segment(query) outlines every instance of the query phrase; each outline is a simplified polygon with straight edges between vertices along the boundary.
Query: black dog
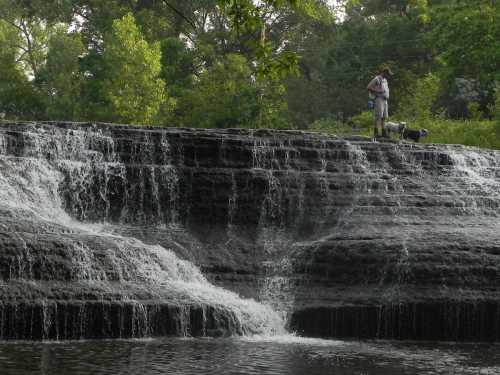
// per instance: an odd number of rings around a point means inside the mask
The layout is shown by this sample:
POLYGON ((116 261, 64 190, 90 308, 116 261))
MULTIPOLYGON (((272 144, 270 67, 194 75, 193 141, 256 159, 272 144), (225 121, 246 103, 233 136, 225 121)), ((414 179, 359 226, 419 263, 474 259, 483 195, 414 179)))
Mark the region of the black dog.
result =
POLYGON ((425 137, 428 133, 427 129, 422 129, 418 130, 405 128, 403 132, 403 138, 406 139, 412 140, 416 142, 419 142, 420 137, 425 137))

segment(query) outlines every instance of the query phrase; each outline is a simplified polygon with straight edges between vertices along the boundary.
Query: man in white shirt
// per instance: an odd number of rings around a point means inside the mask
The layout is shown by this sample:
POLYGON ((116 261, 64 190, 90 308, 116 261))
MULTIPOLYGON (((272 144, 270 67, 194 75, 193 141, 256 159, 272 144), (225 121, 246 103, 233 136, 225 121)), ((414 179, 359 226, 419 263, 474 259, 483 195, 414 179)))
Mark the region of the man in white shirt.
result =
POLYGON ((380 129, 380 134, 383 138, 387 136, 384 128, 385 122, 388 118, 388 110, 389 88, 387 79, 393 75, 393 74, 389 67, 384 67, 379 75, 375 76, 370 82, 367 87, 368 91, 375 96, 374 109, 374 117, 375 121, 374 130, 374 140, 379 137, 379 127, 380 129))

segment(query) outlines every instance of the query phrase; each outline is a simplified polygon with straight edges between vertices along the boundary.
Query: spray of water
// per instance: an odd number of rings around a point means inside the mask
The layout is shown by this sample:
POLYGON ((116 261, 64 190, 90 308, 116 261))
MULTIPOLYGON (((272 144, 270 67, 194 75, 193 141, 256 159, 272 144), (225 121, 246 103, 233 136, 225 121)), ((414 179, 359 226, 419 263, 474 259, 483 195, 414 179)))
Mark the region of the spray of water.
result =
MULTIPOLYGON (((69 250, 73 261, 72 279, 97 285, 107 282, 110 274, 120 281, 141 285, 161 298, 166 295, 178 305, 198 305, 211 306, 231 313, 240 332, 267 336, 285 334, 285 324, 281 316, 269 306, 250 299, 243 299, 237 294, 210 284, 195 265, 178 257, 173 251, 158 245, 146 244, 136 238, 116 235, 117 230, 111 225, 103 223, 94 224, 77 220, 63 209, 60 188, 71 189, 75 201, 82 195, 92 174, 97 172, 101 175, 117 174, 125 179, 124 168, 115 153, 112 137, 90 131, 74 131, 70 137, 64 132, 48 132, 41 130, 26 134, 26 149, 24 157, 16 157, 0 154, 0 211, 19 218, 45 223, 47 227, 57 228, 61 231, 76 232, 88 237, 99 238, 113 245, 105 254, 97 257, 92 246, 81 241, 72 243, 69 250), (100 149, 106 149, 105 154, 94 151, 97 142, 100 149)), ((162 176, 158 183, 166 183, 174 193, 177 179, 175 168, 168 164, 161 168, 162 176)), ((104 202, 107 198, 108 192, 103 190, 100 195, 104 202)), ((169 148, 166 138, 161 142, 167 152, 169 148)), ((176 220, 175 209, 169 219, 176 220)), ((23 276, 29 278, 29 272, 22 271, 23 276)), ((176 203, 168 202, 174 209, 176 203)), ((48 315, 44 321, 51 322, 48 315)), ((101 184, 105 190, 107 183, 101 184)))

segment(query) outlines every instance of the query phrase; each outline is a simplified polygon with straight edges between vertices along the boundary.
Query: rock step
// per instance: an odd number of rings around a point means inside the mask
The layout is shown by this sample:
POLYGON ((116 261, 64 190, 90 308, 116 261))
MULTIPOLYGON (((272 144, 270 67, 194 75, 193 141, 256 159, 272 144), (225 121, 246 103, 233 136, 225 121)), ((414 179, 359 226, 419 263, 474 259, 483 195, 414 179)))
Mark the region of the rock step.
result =
POLYGON ((407 340, 460 341, 500 341, 500 304, 497 300, 485 301, 473 302, 459 301, 403 303, 382 305, 324 306, 309 307, 295 311, 291 319, 290 328, 303 336, 317 337, 350 338, 363 339, 369 338, 407 340))
POLYGON ((160 336, 217 336, 243 333, 240 326, 235 325, 235 318, 227 311, 218 310, 212 306, 167 304, 160 301, 73 301, 45 300, 41 301, 25 301, 17 303, 0 302, 0 340, 7 340, 26 339, 30 340, 51 339, 64 340, 73 339, 138 338, 160 336))

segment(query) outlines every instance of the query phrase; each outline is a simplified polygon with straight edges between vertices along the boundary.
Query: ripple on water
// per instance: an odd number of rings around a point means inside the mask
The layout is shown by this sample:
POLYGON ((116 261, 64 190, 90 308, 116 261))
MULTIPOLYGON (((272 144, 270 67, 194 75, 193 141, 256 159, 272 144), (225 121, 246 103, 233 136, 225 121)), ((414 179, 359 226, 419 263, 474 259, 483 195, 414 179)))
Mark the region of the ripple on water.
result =
POLYGON ((258 336, 218 339, 180 339, 176 338, 58 342, 26 342, 0 343, 1 375, 62 375, 73 374, 77 375, 138 374, 142 375, 173 374, 185 375, 190 374, 282 374, 293 375, 356 374, 360 375, 441 374, 500 374, 500 354, 499 345, 373 341, 345 341, 304 338, 291 335, 272 337, 258 336))
POLYGON ((270 336, 256 335, 244 336, 238 339, 245 342, 260 342, 290 345, 292 344, 299 345, 332 347, 345 345, 346 341, 322 339, 318 338, 303 337, 292 334, 285 335, 278 335, 270 336))

